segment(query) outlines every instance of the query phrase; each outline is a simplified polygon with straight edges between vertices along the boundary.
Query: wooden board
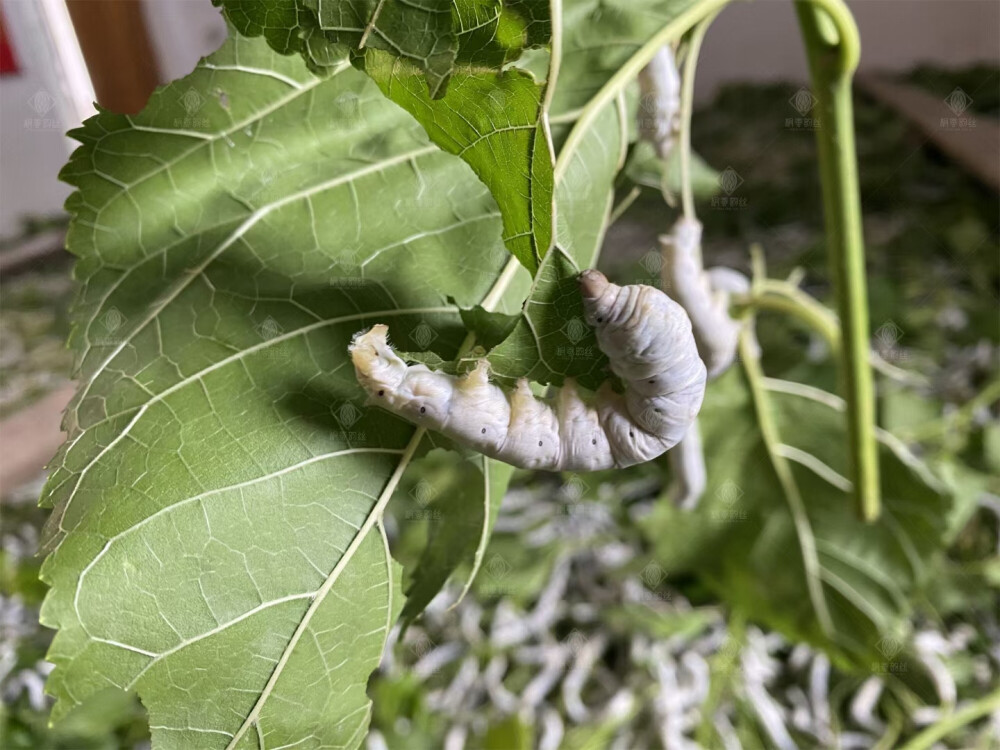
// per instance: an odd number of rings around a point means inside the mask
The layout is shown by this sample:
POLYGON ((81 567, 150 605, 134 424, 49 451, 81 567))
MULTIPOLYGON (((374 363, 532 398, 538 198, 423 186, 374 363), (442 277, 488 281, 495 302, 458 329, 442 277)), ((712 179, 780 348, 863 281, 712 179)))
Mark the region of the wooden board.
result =
POLYGON ((33 404, 0 422, 0 496, 37 477, 53 457, 65 438, 60 426, 63 413, 75 391, 75 385, 69 385, 49 394, 33 404))
POLYGON ((950 103, 915 86, 899 83, 882 77, 866 76, 857 78, 857 84, 860 89, 893 109, 912 123, 945 154, 956 161, 962 168, 994 190, 1000 191, 1000 120, 963 109, 962 94, 950 103))

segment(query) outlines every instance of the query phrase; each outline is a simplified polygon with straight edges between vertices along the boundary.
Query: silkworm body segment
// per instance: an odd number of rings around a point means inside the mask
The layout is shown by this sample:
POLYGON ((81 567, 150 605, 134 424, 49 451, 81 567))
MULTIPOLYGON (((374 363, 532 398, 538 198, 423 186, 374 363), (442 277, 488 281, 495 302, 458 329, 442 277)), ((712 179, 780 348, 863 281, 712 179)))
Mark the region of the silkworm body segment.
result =
POLYGON ((589 471, 628 466, 653 459, 677 443, 697 416, 704 394, 707 370, 698 355, 690 323, 682 308, 656 288, 641 285, 619 286, 611 283, 600 273, 591 269, 582 273, 579 281, 587 322, 594 327, 599 345, 625 386, 621 395, 606 381, 591 398, 584 398, 570 378, 551 398, 537 398, 524 378, 509 392, 489 380, 488 362, 481 359, 473 370, 459 377, 433 371, 423 365, 407 365, 389 346, 386 325, 377 325, 355 337, 349 349, 359 382, 370 396, 370 401, 413 423, 441 433, 488 456, 522 468, 556 470, 589 471))
POLYGON ((735 357, 741 323, 728 315, 730 294, 748 291, 749 285, 744 275, 730 269, 716 268, 703 271, 701 253, 702 225, 695 219, 680 217, 669 234, 659 237, 664 254, 663 277, 665 283, 689 315, 698 350, 707 367, 709 378, 717 377, 731 365, 735 357))

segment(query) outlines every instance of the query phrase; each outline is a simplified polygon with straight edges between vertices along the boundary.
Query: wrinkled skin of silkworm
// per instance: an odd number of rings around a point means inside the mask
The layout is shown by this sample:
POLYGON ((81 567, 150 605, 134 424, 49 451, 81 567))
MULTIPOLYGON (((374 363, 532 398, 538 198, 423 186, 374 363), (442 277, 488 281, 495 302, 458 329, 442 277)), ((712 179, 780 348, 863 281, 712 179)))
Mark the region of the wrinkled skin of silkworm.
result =
POLYGON ((734 360, 741 323, 729 316, 729 299, 731 293, 748 291, 749 285, 744 275, 730 269, 716 268, 706 272, 702 270, 701 249, 702 225, 695 219, 680 217, 670 233, 659 237, 664 258, 662 275, 666 286, 689 315, 699 354, 706 364, 709 378, 717 377, 731 365, 734 360))
POLYGON ((645 285, 618 286, 609 282, 600 272, 589 270, 580 275, 579 282, 587 322, 594 327, 599 346, 609 358, 612 371, 622 379, 626 390, 618 395, 607 381, 589 402, 583 399, 570 378, 550 399, 535 398, 526 379, 521 379, 511 393, 490 382, 487 361, 480 359, 474 370, 460 377, 432 371, 423 365, 408 366, 387 343, 387 326, 379 325, 355 337, 349 349, 359 382, 368 393, 371 402, 415 424, 439 432, 486 455, 522 468, 553 470, 590 471, 634 465, 656 458, 680 441, 700 410, 706 383, 706 368, 700 359, 685 310, 659 290, 645 285))
POLYGON ((670 45, 664 45, 638 74, 641 98, 640 102, 639 125, 642 137, 654 144, 660 158, 666 158, 672 149, 679 123, 681 80, 677 69, 673 51, 670 45))

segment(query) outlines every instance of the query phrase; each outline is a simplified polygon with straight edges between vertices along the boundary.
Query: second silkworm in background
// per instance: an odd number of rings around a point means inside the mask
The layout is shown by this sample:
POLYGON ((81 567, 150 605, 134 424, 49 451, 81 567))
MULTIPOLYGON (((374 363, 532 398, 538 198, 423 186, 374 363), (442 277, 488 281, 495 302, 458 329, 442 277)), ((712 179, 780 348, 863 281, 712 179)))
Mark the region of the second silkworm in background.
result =
POLYGON ((705 389, 706 369, 698 355, 689 320, 683 309, 658 289, 642 285, 619 286, 609 282, 599 271, 587 270, 579 278, 587 322, 594 327, 599 346, 609 358, 611 370, 622 379, 625 391, 618 395, 607 380, 590 400, 585 400, 569 378, 550 400, 535 397, 526 378, 510 393, 489 381, 487 361, 481 359, 474 370, 460 377, 430 370, 425 365, 407 365, 387 343, 387 326, 379 325, 356 337, 349 348, 359 381, 374 403, 414 423, 439 432, 486 455, 525 469, 588 471, 629 466, 656 458, 681 440, 700 409, 705 389))
POLYGON ((741 322, 730 317, 729 309, 731 293, 744 293, 749 290, 749 283, 743 275, 731 269, 721 268, 703 270, 701 249, 702 225, 695 219, 681 216, 669 233, 660 237, 664 258, 662 274, 664 283, 688 314, 700 355, 707 366, 709 378, 715 378, 731 366, 735 355, 741 322))

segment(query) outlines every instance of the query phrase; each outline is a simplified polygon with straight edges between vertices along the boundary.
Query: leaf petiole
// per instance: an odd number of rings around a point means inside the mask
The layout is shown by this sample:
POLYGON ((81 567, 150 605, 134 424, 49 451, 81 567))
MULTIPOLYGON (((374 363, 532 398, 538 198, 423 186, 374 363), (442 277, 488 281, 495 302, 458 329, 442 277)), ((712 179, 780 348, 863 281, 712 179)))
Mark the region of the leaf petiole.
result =
POLYGON ((857 161, 854 138, 852 91, 851 80, 858 62, 860 47, 857 28, 843 0, 796 0, 796 8, 803 34, 821 126, 816 129, 824 207, 827 245, 838 304, 843 344, 840 356, 840 370, 846 402, 852 478, 860 517, 870 523, 880 515, 880 494, 878 456, 876 443, 874 393, 870 363, 868 338, 869 320, 857 161))

